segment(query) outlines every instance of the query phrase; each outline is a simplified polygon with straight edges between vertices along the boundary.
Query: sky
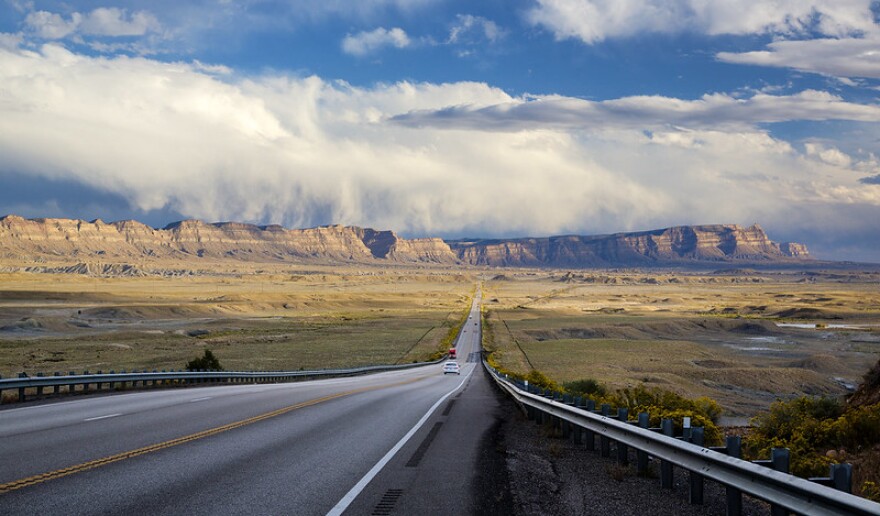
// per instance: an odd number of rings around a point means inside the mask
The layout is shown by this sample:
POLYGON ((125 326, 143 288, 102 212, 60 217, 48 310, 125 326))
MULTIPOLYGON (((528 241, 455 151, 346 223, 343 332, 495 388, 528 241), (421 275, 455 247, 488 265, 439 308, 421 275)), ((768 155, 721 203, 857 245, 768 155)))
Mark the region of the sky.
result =
POLYGON ((880 0, 196 0, 108 1, 0 0, 0 214, 110 221, 133 218, 157 227, 185 218, 305 227, 337 223, 394 230, 405 236, 499 237, 613 233, 692 224, 761 224, 773 240, 804 242, 818 258, 880 262, 880 0))

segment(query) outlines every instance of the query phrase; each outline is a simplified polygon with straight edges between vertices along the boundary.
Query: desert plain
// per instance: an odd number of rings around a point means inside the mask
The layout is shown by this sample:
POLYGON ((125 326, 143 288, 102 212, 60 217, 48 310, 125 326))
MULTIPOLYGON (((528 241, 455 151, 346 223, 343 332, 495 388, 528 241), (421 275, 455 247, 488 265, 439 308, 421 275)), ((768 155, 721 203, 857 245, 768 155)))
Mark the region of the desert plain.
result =
POLYGON ((875 270, 620 270, 495 269, 474 267, 201 263, 196 269, 150 270, 131 276, 115 272, 55 273, 8 272, 0 274, 0 373, 4 378, 20 374, 178 369, 210 348, 226 370, 305 370, 426 360, 440 351, 463 317, 477 288, 483 292, 484 345, 505 369, 525 373, 535 368, 559 383, 590 378, 614 388, 643 384, 688 395, 716 398, 729 417, 749 417, 767 408, 772 401, 803 395, 844 396, 880 358, 880 274, 875 270))

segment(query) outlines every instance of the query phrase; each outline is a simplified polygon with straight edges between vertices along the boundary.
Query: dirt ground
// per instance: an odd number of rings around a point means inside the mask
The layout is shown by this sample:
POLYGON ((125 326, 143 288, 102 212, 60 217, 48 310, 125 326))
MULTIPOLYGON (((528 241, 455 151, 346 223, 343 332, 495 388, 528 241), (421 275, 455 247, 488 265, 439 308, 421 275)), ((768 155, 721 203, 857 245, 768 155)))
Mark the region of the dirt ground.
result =
POLYGON ((718 273, 626 271, 597 273, 529 272, 498 274, 485 283, 486 345, 496 350, 496 359, 503 368, 523 373, 535 368, 560 383, 588 378, 595 379, 614 389, 642 384, 672 390, 691 397, 710 396, 726 408, 726 415, 742 420, 765 408, 775 399, 805 395, 841 396, 851 391, 880 356, 880 276, 874 272, 821 273, 737 271, 718 273))
POLYGON ((246 270, 222 268, 179 276, 101 277, 78 274, 0 274, 0 375, 66 372, 183 368, 187 362, 210 348, 227 370, 294 370, 422 361, 435 352, 468 305, 477 281, 468 274, 408 268, 402 269, 268 266, 246 270))

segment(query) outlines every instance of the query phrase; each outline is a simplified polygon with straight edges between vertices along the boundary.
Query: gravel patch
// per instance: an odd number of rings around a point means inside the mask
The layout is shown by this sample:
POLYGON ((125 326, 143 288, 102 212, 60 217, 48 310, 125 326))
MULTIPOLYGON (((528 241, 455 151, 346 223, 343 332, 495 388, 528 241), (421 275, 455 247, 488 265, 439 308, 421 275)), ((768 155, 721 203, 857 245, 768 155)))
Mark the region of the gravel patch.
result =
MULTIPOLYGON (((614 459, 601 457, 598 451, 587 450, 583 445, 575 445, 571 439, 563 439, 549 426, 542 426, 528 420, 511 400, 505 398, 502 404, 502 416, 494 441, 496 445, 503 447, 507 472, 505 480, 511 495, 514 515, 527 516, 550 515, 591 515, 598 514, 618 516, 633 515, 726 515, 725 489, 714 482, 704 482, 704 505, 691 505, 688 501, 688 474, 676 468, 674 490, 660 489, 659 463, 652 461, 650 474, 645 477, 637 475, 634 464, 635 456, 631 449, 631 466, 620 466, 614 459)), ((769 515, 769 506, 760 501, 743 497, 743 515, 769 515)), ((612 444, 612 458, 617 456, 612 444)))

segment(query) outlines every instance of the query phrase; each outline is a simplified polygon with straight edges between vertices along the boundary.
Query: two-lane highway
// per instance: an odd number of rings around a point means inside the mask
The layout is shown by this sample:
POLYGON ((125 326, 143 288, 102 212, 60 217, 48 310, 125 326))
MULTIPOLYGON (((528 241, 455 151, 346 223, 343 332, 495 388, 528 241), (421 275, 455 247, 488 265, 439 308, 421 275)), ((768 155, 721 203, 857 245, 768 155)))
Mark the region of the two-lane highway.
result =
MULTIPOLYGON (((116 514, 125 512, 191 514, 292 514, 361 513, 356 507, 394 464, 415 445, 427 460, 434 446, 423 437, 436 426, 435 417, 450 418, 454 410, 442 416, 451 399, 458 399, 470 379, 483 378, 477 358, 480 339, 478 296, 457 345, 463 374, 443 376, 441 365, 356 377, 283 384, 209 387, 123 394, 11 409, 0 412, 0 514, 116 514)), ((435 431, 432 440, 458 442, 453 432, 435 431)), ((477 443, 478 436, 464 440, 477 443)))

